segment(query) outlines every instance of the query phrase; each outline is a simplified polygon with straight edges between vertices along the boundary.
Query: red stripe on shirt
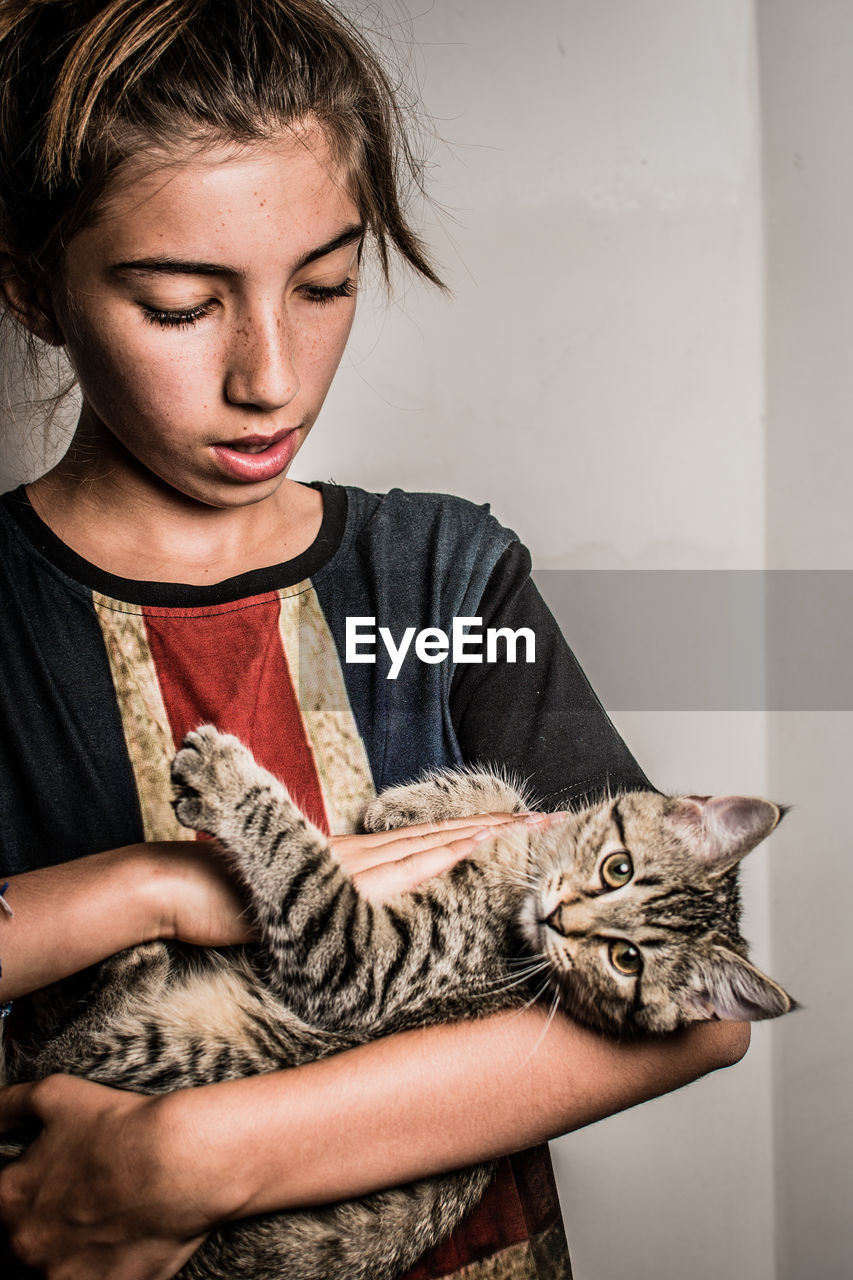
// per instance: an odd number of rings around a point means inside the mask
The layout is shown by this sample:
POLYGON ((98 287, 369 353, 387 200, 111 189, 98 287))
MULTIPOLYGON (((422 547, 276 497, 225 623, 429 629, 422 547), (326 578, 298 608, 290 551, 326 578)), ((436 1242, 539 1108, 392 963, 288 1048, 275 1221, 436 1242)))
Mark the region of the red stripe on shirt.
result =
POLYGON ((329 831, 320 783, 282 644, 279 626, 280 599, 274 592, 247 601, 191 613, 161 608, 143 608, 148 641, 175 741, 179 744, 187 732, 203 723, 214 723, 219 730, 234 734, 251 749, 258 762, 284 781, 297 805, 321 830, 329 831))
POLYGON ((424 1256, 401 1280, 436 1280, 440 1277, 451 1277, 467 1265, 494 1256, 511 1245, 519 1244, 548 1229, 563 1227, 547 1146, 542 1146, 501 1160, 495 1178, 478 1205, 450 1237, 424 1256))

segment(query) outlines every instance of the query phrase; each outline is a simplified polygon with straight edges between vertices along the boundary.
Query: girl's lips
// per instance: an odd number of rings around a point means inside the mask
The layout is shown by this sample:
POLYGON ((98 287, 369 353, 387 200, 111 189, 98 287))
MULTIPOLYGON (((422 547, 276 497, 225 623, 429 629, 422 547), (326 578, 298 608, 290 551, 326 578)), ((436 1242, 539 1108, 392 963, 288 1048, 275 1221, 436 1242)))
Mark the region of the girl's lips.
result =
MULTIPOLYGON (((298 429, 291 429, 282 436, 270 438, 272 442, 258 452, 246 452, 227 444, 212 445, 212 452, 223 470, 227 472, 230 478, 249 483, 264 481, 278 476, 290 465, 298 444, 298 429)), ((264 444, 264 437, 245 437, 240 440, 239 444, 256 446, 264 444)))

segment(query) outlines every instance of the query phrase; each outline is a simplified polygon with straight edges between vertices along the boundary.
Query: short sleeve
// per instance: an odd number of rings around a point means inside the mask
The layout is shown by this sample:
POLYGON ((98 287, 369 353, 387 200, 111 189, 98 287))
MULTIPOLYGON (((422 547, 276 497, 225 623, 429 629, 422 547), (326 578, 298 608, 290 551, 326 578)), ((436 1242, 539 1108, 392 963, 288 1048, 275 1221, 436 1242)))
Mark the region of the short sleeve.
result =
POLYGON ((515 661, 510 661, 511 649, 497 644, 497 660, 456 666, 450 696, 451 716, 465 762, 501 767, 527 782, 534 805, 552 811, 578 804, 606 792, 653 789, 610 720, 530 576, 530 555, 517 540, 504 549, 489 578, 478 611, 484 632, 505 628, 514 633, 523 627, 534 634, 533 662, 524 660, 532 654, 522 638, 515 644, 515 661))

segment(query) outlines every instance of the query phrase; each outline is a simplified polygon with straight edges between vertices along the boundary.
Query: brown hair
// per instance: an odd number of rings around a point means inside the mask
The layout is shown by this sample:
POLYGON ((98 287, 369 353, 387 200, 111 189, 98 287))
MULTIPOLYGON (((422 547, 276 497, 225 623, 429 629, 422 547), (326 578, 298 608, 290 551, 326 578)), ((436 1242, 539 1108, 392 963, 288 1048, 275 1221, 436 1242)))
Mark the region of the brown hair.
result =
POLYGON ((93 216, 107 186, 125 160, 150 146, 168 151, 222 139, 244 144, 269 138, 275 131, 313 119, 321 126, 344 173, 387 280, 392 249, 432 283, 441 283, 403 211, 403 195, 413 184, 421 190, 421 169, 409 144, 396 93, 377 56, 342 13, 320 0, 0 0, 0 237, 33 287, 61 268, 64 246, 93 216))

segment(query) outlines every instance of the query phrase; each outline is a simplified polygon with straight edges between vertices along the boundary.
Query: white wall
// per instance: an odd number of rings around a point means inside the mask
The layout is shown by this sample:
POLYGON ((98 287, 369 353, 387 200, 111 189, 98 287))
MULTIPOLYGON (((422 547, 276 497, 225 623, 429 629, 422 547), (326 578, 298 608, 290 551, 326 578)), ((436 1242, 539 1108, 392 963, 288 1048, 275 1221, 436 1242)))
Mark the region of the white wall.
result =
MULTIPOLYGON (((853 254, 850 247, 853 222, 853 98, 850 69, 853 59, 853 7, 842 0, 760 0, 758 6, 765 144, 767 209, 768 563, 777 568, 853 570, 853 506, 850 493, 853 446, 850 419, 853 396, 853 254)), ((846 708, 777 712, 770 722, 770 775, 774 791, 798 804, 781 835, 772 902, 774 951, 804 1009, 775 1028, 775 1114, 779 1280, 832 1280, 853 1274, 853 1231, 850 1208, 853 1179, 853 1104, 849 1082, 853 1060, 853 1023, 849 1014, 853 964, 848 944, 853 896, 853 861, 847 815, 853 714, 846 698, 846 708)), ((843 579, 846 606, 825 621, 824 635, 841 632, 844 666, 849 667, 853 583, 843 579)), ((821 665, 813 653, 805 660, 821 665)))
POLYGON ((303 454, 307 471, 323 471, 380 485, 445 488, 490 501, 502 516, 519 524, 539 566, 760 566, 763 552, 763 443, 760 425, 761 332, 757 129, 750 5, 746 0, 540 0, 521 9, 509 0, 437 0, 414 23, 423 93, 444 142, 435 146, 432 190, 448 212, 430 234, 454 295, 451 301, 410 288, 390 314, 365 309, 344 376, 338 382, 320 431, 303 454))

